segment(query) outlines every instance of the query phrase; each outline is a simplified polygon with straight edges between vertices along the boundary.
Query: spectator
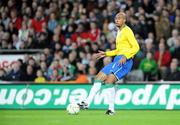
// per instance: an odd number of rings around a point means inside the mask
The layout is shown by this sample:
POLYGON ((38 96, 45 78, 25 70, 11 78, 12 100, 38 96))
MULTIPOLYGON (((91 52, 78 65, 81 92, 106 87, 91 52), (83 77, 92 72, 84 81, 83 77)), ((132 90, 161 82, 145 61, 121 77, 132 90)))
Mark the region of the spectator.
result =
POLYGON ((32 57, 30 57, 28 61, 28 65, 31 65, 34 71, 35 73, 36 71, 38 68, 38 67, 34 58, 32 57))
POLYGON ((165 37, 167 39, 169 37, 170 31, 170 23, 169 18, 168 20, 169 15, 168 11, 165 9, 163 9, 162 12, 158 13, 158 12, 154 15, 155 25, 156 32, 157 38, 158 41, 160 38, 161 37, 165 37))
POLYGON ((16 34, 17 36, 18 32, 18 31, 19 30, 14 27, 12 22, 10 22, 8 26, 8 30, 7 31, 10 35, 11 36, 13 35, 11 34, 16 34))
POLYGON ((176 9, 175 12, 176 17, 175 18, 175 22, 174 25, 175 23, 175 28, 179 29, 180 27, 180 9, 176 9))
POLYGON ((97 42, 100 38, 100 30, 97 26, 95 22, 91 22, 90 24, 90 28, 89 37, 92 42, 97 42))
POLYGON ((5 81, 6 79, 6 71, 2 68, 0 68, 0 81, 5 81))
POLYGON ((154 4, 153 1, 145 0, 142 1, 142 6, 147 13, 152 13, 154 10, 156 8, 152 5, 154 4))
POLYGON ((65 44, 65 38, 63 34, 62 33, 62 29, 61 25, 58 25, 54 30, 54 35, 59 37, 59 39, 57 40, 59 40, 61 44, 65 44))
POLYGON ((51 54, 51 50, 49 48, 45 48, 43 51, 44 55, 45 53, 47 66, 49 66, 53 59, 53 55, 51 54))
POLYGON ((34 82, 37 83, 44 83, 46 80, 44 76, 43 77, 43 72, 41 70, 37 70, 37 75, 36 73, 37 77, 36 77, 34 82))
POLYGON ((43 62, 40 62, 40 70, 42 71, 43 75, 43 77, 44 75, 46 79, 49 80, 48 74, 48 70, 47 72, 48 68, 47 65, 45 61, 41 61, 43 62))
POLYGON ((17 29, 18 31, 21 27, 21 25, 22 21, 20 17, 18 17, 16 9, 12 9, 10 13, 11 21, 13 23, 13 27, 17 29))
POLYGON ((168 18, 169 17, 169 13, 168 10, 164 9, 162 11, 161 20, 160 18, 160 23, 162 27, 162 31, 161 31, 163 36, 167 39, 170 35, 169 36, 170 32, 170 22, 168 18))
POLYGON ((157 73, 157 66, 156 62, 153 58, 153 57, 152 53, 148 52, 146 55, 146 59, 145 57, 140 63, 139 68, 140 69, 143 71, 144 75, 144 81, 153 81, 157 79, 155 78, 157 73))
POLYGON ((1 18, 2 22, 2 23, 5 28, 5 30, 8 30, 8 25, 10 21, 10 18, 9 18, 7 13, 6 12, 2 12, 1 15, 2 20, 1 18))
POLYGON ((88 71, 88 75, 89 73, 88 77, 88 81, 91 83, 93 83, 97 72, 97 69, 94 67, 90 67, 88 71))
MULTIPOLYGON (((77 27, 77 29, 74 34, 73 34, 71 38, 73 42, 74 40, 76 42, 79 36, 81 39, 88 39, 89 35, 88 34, 86 30, 85 32, 84 25, 83 23, 79 23, 77 27)), ((86 41, 83 43, 79 43, 77 44, 81 45, 86 43, 86 41)))
POLYGON ((74 34, 74 29, 73 25, 68 25, 66 31, 65 38, 72 38, 73 32, 74 34))
POLYGON ((72 79, 72 75, 68 69, 68 67, 64 66, 63 69, 61 76, 61 81, 67 81, 72 79))
POLYGON ((170 50, 167 50, 165 45, 162 41, 160 44, 159 42, 159 50, 156 51, 154 56, 154 60, 155 58, 157 65, 158 63, 158 67, 160 74, 160 78, 163 79, 166 71, 170 63, 171 59, 171 55, 169 51, 170 50))
POLYGON ((139 35, 143 38, 145 38, 143 39, 147 38, 148 32, 148 28, 146 23, 145 16, 141 14, 139 17, 139 24, 137 25, 140 25, 141 29, 140 27, 140 31, 139 35))
POLYGON ((170 67, 170 69, 169 67, 166 73, 166 76, 164 80, 167 81, 180 81, 180 76, 179 78, 180 74, 180 71, 178 71, 177 63, 173 62, 171 62, 170 67))
POLYGON ((79 71, 77 77, 75 81, 75 83, 86 83, 84 84, 89 83, 89 81, 87 76, 84 72, 83 74, 83 71, 79 71))
POLYGON ((180 60, 180 38, 178 39, 176 39, 174 45, 175 43, 174 47, 172 47, 170 48, 172 55, 173 58, 178 58, 176 59, 180 60))
POLYGON ((18 37, 20 42, 27 42, 29 34, 29 29, 28 31, 26 22, 22 22, 22 26, 20 30, 19 29, 18 37))
POLYGON ((80 59, 82 64, 86 65, 89 64, 89 59, 88 61, 87 56, 85 52, 81 51, 79 53, 80 59))
POLYGON ((63 67, 65 67, 67 68, 64 68, 63 73, 63 74, 68 73, 68 79, 73 79, 74 77, 76 68, 71 64, 70 63, 68 59, 66 57, 63 61, 63 67))
POLYGON ((34 18, 31 20, 31 26, 35 31, 35 32, 39 33, 42 32, 43 28, 42 30, 42 26, 45 21, 44 17, 43 16, 42 12, 38 11, 37 11, 34 18))
POLYGON ((7 76, 7 80, 14 81, 21 81, 22 71, 21 71, 19 63, 16 62, 12 64, 12 68, 10 72, 7 76))
POLYGON ((66 38, 65 43, 65 44, 62 49, 65 53, 66 54, 67 54, 72 50, 71 43, 72 42, 70 38, 66 38))
POLYGON ((67 13, 63 12, 62 12, 60 16, 59 23, 61 25, 67 25, 68 20, 67 17, 67 13))
POLYGON ((177 29, 173 29, 172 32, 172 37, 170 37, 167 41, 167 45, 170 47, 175 47, 175 41, 179 39, 180 39, 178 30, 177 29))
MULTIPOLYGON (((151 52, 153 55, 155 53, 155 49, 153 44, 153 40, 151 39, 146 39, 145 42, 145 50, 144 50, 146 54, 149 52, 151 52)), ((143 48, 142 47, 142 49, 143 49, 143 48)))
POLYGON ((62 52, 62 47, 60 43, 55 43, 55 46, 53 52, 54 53, 62 52))
POLYGON ((78 71, 77 76, 75 82, 76 83, 89 83, 88 77, 86 71, 86 65, 79 63, 77 65, 78 71))
POLYGON ((50 77, 50 81, 60 81, 61 78, 59 74, 57 69, 53 69, 52 75, 50 77))
POLYGON ((32 65, 29 64, 28 66, 27 64, 26 71, 22 76, 22 81, 26 81, 33 82, 35 80, 36 76, 35 72, 32 65))
POLYGON ((49 47, 50 43, 48 40, 48 38, 47 33, 43 32, 41 32, 38 39, 37 40, 37 44, 36 48, 42 49, 48 47, 49 47))
POLYGON ((55 13, 51 13, 50 16, 50 18, 48 22, 48 27, 49 31, 54 32, 54 29, 58 26, 58 22, 56 21, 56 17, 55 13))
POLYGON ((76 51, 72 51, 69 55, 68 59, 71 65, 76 66, 76 63, 78 59, 77 58, 77 52, 76 51))
POLYGON ((60 75, 61 76, 63 71, 62 70, 63 67, 62 66, 59 62, 59 60, 54 60, 54 62, 53 60, 51 64, 48 68, 48 77, 51 77, 52 73, 53 75, 53 71, 55 72, 57 71, 54 71, 56 69, 58 71, 58 75, 60 75))
POLYGON ((170 61, 176 63, 177 67, 178 67, 178 71, 180 71, 180 64, 178 59, 176 58, 172 58, 172 61, 170 61))
POLYGON ((108 25, 108 32, 107 30, 106 35, 107 39, 108 39, 112 38, 114 42, 117 32, 116 27, 116 26, 114 22, 110 22, 108 25))

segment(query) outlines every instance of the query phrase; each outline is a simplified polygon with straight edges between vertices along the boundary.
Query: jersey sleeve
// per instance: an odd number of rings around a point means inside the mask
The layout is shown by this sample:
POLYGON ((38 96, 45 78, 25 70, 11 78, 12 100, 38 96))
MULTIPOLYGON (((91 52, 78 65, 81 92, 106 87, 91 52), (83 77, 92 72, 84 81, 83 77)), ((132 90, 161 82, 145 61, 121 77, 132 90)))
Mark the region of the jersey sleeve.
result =
POLYGON ((117 49, 110 51, 106 51, 106 56, 113 56, 117 55, 117 49))

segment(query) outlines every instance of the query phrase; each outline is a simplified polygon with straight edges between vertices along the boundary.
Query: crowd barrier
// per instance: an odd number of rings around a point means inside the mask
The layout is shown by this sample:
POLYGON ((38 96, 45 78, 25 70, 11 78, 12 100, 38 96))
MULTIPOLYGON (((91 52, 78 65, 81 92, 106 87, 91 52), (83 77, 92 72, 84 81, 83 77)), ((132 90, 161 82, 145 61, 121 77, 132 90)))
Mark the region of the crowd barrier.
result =
MULTIPOLYGON (((89 92, 92 85, 90 84, 32 84, 28 83, 14 84, 8 84, 2 83, 4 84, 0 84, 0 109, 65 109, 69 103, 76 103, 83 100, 87 97, 89 92)), ((136 83, 122 84, 116 86, 116 92, 115 105, 116 109, 152 109, 171 110, 180 109, 180 82, 167 83, 163 84, 157 83, 149 83, 147 84, 138 82, 140 83, 136 83)), ((107 90, 103 84, 102 89, 97 94, 93 100, 91 100, 90 109, 106 109, 108 105, 107 104, 107 100, 106 96, 107 90)))

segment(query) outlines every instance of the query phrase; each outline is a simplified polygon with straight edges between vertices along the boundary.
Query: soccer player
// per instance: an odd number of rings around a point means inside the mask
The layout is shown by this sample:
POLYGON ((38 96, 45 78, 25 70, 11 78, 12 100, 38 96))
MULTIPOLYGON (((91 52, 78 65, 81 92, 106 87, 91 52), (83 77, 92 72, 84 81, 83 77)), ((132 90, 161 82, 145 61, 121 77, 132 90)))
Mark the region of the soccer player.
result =
POLYGON ((113 62, 107 65, 97 74, 95 79, 94 84, 91 89, 88 97, 83 101, 78 104, 82 109, 88 108, 90 101, 92 101, 92 100, 98 91, 100 90, 102 83, 105 83, 107 90, 107 95, 109 108, 108 109, 106 112, 107 115, 114 115, 114 110, 115 92, 116 94, 115 86, 115 82, 116 82, 121 79, 131 70, 133 63, 133 58, 135 54, 139 51, 139 46, 136 39, 135 38, 134 34, 130 28, 125 24, 126 20, 126 16, 125 13, 121 12, 120 12, 116 14, 115 19, 115 23, 118 28, 118 30, 116 38, 116 49, 111 51, 105 51, 107 52, 101 51, 97 52, 99 53, 94 54, 94 58, 97 59, 104 58, 102 57, 109 56, 115 56, 113 62))

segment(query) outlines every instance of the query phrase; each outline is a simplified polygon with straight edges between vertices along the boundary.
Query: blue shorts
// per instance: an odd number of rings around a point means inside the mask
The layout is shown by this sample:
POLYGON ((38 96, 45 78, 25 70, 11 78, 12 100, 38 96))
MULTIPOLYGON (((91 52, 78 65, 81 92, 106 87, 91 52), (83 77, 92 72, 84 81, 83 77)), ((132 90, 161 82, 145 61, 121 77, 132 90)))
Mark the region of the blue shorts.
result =
POLYGON ((109 64, 104 67, 101 71, 102 72, 107 75, 111 74, 111 73, 115 75, 117 79, 118 80, 122 79, 128 72, 130 72, 131 69, 133 64, 133 60, 132 59, 128 59, 125 64, 121 65, 120 64, 119 62, 122 57, 122 55, 119 55, 115 57, 112 63, 109 64))

